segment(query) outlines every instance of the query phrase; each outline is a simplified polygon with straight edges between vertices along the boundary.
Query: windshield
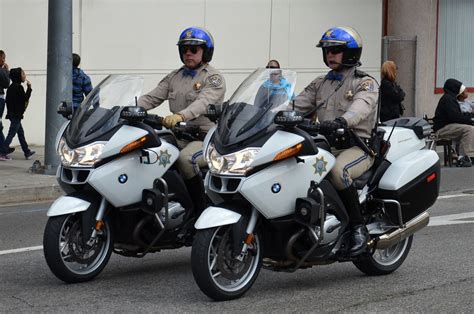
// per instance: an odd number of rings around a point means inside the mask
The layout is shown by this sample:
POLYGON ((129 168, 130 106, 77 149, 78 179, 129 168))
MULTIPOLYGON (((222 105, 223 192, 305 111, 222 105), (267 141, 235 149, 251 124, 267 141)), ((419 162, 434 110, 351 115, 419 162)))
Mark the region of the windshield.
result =
POLYGON ((75 147, 94 140, 108 132, 118 125, 120 118, 121 107, 135 105, 135 98, 141 95, 143 83, 143 78, 137 76, 119 75, 109 75, 98 85, 91 91, 75 113, 66 132, 66 138, 70 146, 75 147))
POLYGON ((244 81, 235 92, 224 109, 220 122, 217 129, 217 139, 222 146, 229 146, 235 144, 266 130, 273 125, 273 121, 276 114, 280 111, 289 109, 290 102, 294 97, 294 91, 296 80, 296 72, 282 69, 258 69, 251 74, 244 81))

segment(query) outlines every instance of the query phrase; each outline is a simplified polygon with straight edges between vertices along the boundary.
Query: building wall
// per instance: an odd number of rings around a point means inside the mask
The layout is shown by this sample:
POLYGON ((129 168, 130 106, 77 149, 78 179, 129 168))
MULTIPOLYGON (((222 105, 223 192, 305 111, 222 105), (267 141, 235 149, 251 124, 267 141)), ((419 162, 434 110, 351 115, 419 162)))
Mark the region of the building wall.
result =
MULTIPOLYGON (((91 76, 94 86, 110 73, 139 74, 145 78, 143 93, 149 91, 170 71, 181 66, 177 51, 176 42, 181 31, 188 26, 204 26, 212 32, 216 46, 212 64, 222 72, 227 82, 226 100, 230 96, 244 78, 256 68, 265 66, 269 59, 278 59, 282 66, 296 70, 298 74, 297 93, 301 91, 314 77, 327 72, 320 50, 315 46, 325 29, 337 25, 352 26, 361 33, 364 43, 361 69, 379 78, 382 19, 382 0, 179 0, 73 0, 73 50, 82 56, 82 69, 91 76)), ((24 121, 26 136, 30 143, 44 144, 45 127, 48 0, 0 0, 0 48, 6 51, 8 64, 12 67, 22 66, 33 84, 33 94, 24 121)), ((168 114, 168 107, 166 103, 154 111, 159 114, 168 114)))
MULTIPOLYGON (((441 95, 434 92, 435 88, 436 54, 437 14, 437 0, 399 0, 395 1, 387 1, 388 8, 387 23, 387 35, 406 38, 415 36, 417 37, 416 50, 415 95, 414 114, 420 117, 426 113, 429 117, 433 116, 438 102, 441 95)), ((399 82, 402 87, 406 86, 410 86, 410 82, 403 80, 399 82)), ((401 59, 395 61, 398 63, 405 61, 401 59)))

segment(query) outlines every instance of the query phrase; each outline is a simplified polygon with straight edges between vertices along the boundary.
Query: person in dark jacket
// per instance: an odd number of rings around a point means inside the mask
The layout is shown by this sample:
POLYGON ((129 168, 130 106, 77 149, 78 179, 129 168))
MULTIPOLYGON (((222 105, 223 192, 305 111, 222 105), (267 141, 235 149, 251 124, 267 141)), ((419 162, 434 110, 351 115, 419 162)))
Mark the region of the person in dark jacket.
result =
POLYGON ((90 78, 87 74, 85 74, 83 70, 79 68, 80 63, 81 59, 79 55, 74 53, 72 57, 73 61, 72 79, 73 85, 73 107, 76 108, 81 104, 85 96, 87 96, 93 89, 90 78))
MULTIPOLYGON (((5 107, 5 89, 7 89, 10 84, 9 73, 9 65, 5 62, 6 56, 5 52, 2 50, 0 50, 0 148, 4 146, 5 138, 3 132, 3 127, 2 120, 5 107)), ((1 155, 0 160, 6 160, 11 159, 5 155, 1 155)), ((8 148, 6 153, 11 153, 16 149, 12 148, 8 148)))
POLYGON ((404 108, 402 102, 405 97, 405 93, 397 83, 396 84, 397 68, 395 62, 391 61, 387 61, 383 63, 381 70, 381 76, 382 78, 380 86, 381 110, 380 118, 381 122, 393 119, 399 118, 403 113, 404 108))
POLYGON ((474 156, 474 129, 470 114, 466 113, 462 113, 456 97, 465 90, 465 86, 459 81, 455 79, 447 79, 444 85, 444 94, 439 101, 438 105, 435 112, 434 123, 433 129, 437 134, 439 138, 448 139, 456 141, 459 141, 460 149, 458 153, 458 161, 457 165, 461 167, 471 167, 474 156))
POLYGON ((10 127, 2 149, 2 153, 6 154, 6 149, 11 143, 15 135, 17 135, 26 160, 29 159, 36 153, 34 151, 30 150, 26 141, 24 131, 21 122, 32 92, 31 83, 26 78, 25 72, 20 68, 12 68, 9 75, 12 83, 8 88, 6 97, 7 113, 6 118, 10 120, 10 127), (22 83, 26 81, 27 87, 26 93, 22 84, 22 83))

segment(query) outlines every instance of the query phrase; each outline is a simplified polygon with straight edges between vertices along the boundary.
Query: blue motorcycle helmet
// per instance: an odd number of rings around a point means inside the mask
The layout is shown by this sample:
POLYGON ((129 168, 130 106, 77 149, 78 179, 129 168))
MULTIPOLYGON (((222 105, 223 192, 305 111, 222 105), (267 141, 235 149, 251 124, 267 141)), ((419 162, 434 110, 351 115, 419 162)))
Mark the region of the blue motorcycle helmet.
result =
POLYGON ((177 44, 179 51, 180 59, 184 64, 183 57, 183 47, 186 46, 193 45, 202 47, 204 49, 202 63, 209 63, 212 59, 214 48, 214 41, 212 36, 210 32, 203 28, 197 27, 190 27, 182 31, 177 44))
POLYGON ((326 49, 329 47, 339 47, 343 53, 342 65, 347 67, 360 66, 360 59, 362 51, 362 40, 360 36, 356 30, 350 27, 332 27, 325 32, 316 47, 322 48, 323 56, 324 63, 328 66, 326 58, 326 49))

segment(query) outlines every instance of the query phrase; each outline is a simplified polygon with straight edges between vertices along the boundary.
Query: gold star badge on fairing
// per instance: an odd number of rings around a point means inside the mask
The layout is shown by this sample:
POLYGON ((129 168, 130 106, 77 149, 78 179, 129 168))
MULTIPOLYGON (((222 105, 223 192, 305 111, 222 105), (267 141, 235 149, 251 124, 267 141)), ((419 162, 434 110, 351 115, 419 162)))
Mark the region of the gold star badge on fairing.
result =
POLYGON ((160 155, 158 156, 158 160, 159 164, 157 165, 163 165, 161 166, 166 167, 166 165, 171 163, 170 158, 171 158, 171 154, 169 154, 167 150, 163 151, 160 151, 160 155))
POLYGON ((314 169, 315 167, 315 174, 319 174, 321 177, 323 173, 327 171, 326 166, 328 162, 326 161, 325 161, 324 157, 320 157, 322 158, 316 158, 316 160, 315 164, 313 164, 314 169))

